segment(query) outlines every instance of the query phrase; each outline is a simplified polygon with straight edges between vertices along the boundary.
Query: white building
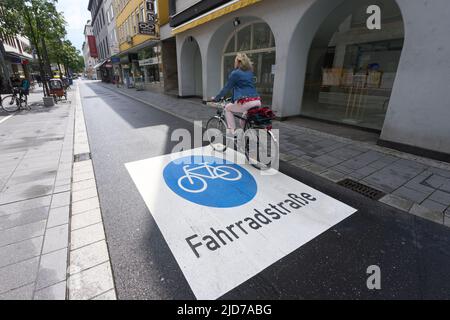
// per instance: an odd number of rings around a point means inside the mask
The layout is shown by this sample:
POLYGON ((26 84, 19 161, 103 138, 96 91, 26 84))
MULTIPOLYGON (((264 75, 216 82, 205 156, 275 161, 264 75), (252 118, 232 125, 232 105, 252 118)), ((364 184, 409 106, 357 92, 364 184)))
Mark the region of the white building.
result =
POLYGON ((176 38, 179 96, 200 96, 206 101, 217 94, 226 81, 228 73, 232 70, 234 57, 237 52, 246 52, 254 62, 256 85, 265 103, 271 105, 280 118, 302 116, 366 128, 380 133, 380 144, 450 162, 450 44, 447 33, 450 29, 450 2, 446 0, 423 1, 419 0, 235 0, 216 1, 173 0, 171 4, 171 33, 160 32, 176 38), (370 30, 366 23, 371 14, 366 11, 370 5, 377 5, 381 10, 381 30, 370 30))

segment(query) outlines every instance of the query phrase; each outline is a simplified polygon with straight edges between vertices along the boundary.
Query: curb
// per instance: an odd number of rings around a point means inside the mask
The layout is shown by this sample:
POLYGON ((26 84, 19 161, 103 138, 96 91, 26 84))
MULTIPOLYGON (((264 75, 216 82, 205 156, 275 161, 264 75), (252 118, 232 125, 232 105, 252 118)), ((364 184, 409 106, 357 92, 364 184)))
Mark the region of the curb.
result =
POLYGON ((74 153, 73 172, 71 188, 69 261, 67 285, 67 300, 116 300, 117 298, 110 258, 100 205, 93 165, 90 155, 90 150, 82 105, 79 85, 77 84, 76 94, 74 136, 74 153))

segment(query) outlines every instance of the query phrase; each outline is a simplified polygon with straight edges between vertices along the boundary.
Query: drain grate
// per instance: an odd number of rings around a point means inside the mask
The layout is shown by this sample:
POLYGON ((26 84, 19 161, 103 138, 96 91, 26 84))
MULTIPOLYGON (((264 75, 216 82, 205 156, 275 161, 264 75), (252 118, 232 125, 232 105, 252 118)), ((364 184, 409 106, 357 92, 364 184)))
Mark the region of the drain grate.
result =
POLYGON ((340 185, 346 188, 356 192, 364 196, 374 200, 378 200, 382 198, 385 194, 384 192, 378 190, 350 179, 346 179, 339 182, 337 183, 340 185))
POLYGON ((84 154, 80 154, 74 155, 74 162, 79 162, 89 160, 91 159, 91 154, 89 153, 82 153, 84 154))

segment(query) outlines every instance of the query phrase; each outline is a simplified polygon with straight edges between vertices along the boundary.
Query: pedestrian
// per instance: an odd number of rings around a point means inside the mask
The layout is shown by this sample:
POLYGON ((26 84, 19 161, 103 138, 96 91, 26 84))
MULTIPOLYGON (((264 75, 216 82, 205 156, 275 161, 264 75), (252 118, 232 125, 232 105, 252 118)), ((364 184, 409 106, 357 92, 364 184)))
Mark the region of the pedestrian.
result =
POLYGON ((238 53, 235 59, 234 68, 235 68, 230 74, 227 83, 217 96, 213 98, 213 101, 218 102, 232 90, 232 103, 230 103, 225 107, 227 124, 227 135, 235 135, 236 126, 233 112, 245 113, 252 108, 261 106, 261 99, 255 87, 254 80, 253 66, 251 61, 245 53, 238 53))

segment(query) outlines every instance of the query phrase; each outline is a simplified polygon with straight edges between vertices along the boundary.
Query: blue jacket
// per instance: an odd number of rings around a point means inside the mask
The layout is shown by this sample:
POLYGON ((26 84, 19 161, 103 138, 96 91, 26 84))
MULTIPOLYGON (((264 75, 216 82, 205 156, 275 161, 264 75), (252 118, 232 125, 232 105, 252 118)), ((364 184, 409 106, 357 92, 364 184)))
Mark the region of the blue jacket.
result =
POLYGON ((235 69, 230 73, 228 81, 224 88, 221 91, 215 98, 216 102, 221 99, 231 90, 233 90, 232 101, 235 102, 248 97, 260 97, 256 90, 253 78, 255 77, 252 71, 244 71, 240 69, 235 69))

